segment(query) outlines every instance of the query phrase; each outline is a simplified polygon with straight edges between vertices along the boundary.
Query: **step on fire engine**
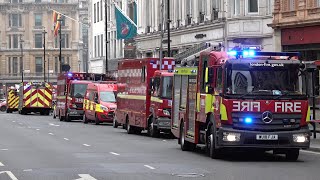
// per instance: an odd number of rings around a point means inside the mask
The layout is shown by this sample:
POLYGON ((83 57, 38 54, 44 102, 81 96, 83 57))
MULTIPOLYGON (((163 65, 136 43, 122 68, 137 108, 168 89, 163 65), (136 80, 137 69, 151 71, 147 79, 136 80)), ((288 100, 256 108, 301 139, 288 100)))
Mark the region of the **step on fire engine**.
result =
POLYGON ((171 112, 173 73, 168 71, 173 69, 175 64, 174 59, 164 58, 161 64, 159 58, 148 58, 144 59, 126 59, 119 61, 118 70, 118 79, 119 87, 118 85, 117 108, 114 120, 114 127, 117 127, 120 123, 129 134, 134 133, 141 133, 142 130, 148 130, 148 134, 153 137, 157 137, 160 132, 170 133, 171 112))
POLYGON ((295 58, 299 53, 260 52, 249 49, 240 51, 222 52, 215 50, 212 46, 178 62, 174 71, 174 76, 172 124, 172 133, 177 137, 182 150, 191 150, 197 147, 206 149, 210 158, 218 158, 225 150, 250 149, 258 149, 264 151, 273 150, 273 154, 285 154, 288 160, 297 160, 301 149, 309 148, 310 142, 310 132, 307 124, 310 119, 310 110, 307 96, 303 93, 299 83, 303 77, 303 64, 295 58))
POLYGON ((23 82, 20 87, 19 92, 19 109, 18 107, 19 114, 25 115, 26 114, 34 112, 35 113, 39 113, 42 115, 49 115, 51 110, 52 110, 52 100, 53 96, 52 95, 53 87, 51 83, 43 82, 23 82))

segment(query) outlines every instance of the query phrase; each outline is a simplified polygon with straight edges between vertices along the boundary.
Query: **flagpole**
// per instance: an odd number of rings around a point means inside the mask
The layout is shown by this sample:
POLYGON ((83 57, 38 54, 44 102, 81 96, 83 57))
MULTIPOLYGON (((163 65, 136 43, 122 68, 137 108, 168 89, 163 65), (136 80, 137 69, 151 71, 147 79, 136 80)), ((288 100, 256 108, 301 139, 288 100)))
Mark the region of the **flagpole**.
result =
POLYGON ((106 53, 105 54, 106 68, 105 66, 106 75, 108 72, 108 55, 107 57, 108 51, 108 35, 107 37, 108 33, 107 29, 108 25, 107 6, 107 1, 109 0, 105 0, 105 36, 106 40, 105 45, 106 46, 105 49, 106 53))

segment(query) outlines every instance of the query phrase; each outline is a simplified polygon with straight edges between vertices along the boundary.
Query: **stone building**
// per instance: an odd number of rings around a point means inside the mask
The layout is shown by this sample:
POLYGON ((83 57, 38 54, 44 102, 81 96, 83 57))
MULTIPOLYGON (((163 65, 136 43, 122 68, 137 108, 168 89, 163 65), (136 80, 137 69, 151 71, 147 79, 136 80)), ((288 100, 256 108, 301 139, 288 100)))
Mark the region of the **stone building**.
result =
POLYGON ((58 73, 60 72, 59 55, 59 37, 54 37, 53 32, 53 9, 64 14, 70 18, 63 18, 62 25, 62 62, 70 64, 72 71, 78 71, 79 63, 79 39, 80 35, 79 24, 76 20, 79 18, 79 4, 78 0, 0 0, 0 18, 2 23, 0 27, 0 84, 13 83, 17 83, 21 82, 22 66, 25 81, 44 81, 44 69, 46 73, 46 81, 49 75, 49 82, 56 82, 58 73), (46 48, 44 60, 44 50, 43 45, 45 36, 45 46, 46 48), (47 33, 43 33, 44 29, 47 33))
MULTIPOLYGON (((176 0, 170 2, 170 13, 171 45, 172 55, 182 52, 197 44, 205 42, 210 42, 216 44, 220 43, 228 50, 238 46, 258 46, 265 51, 271 51, 275 50, 273 46, 273 30, 266 25, 272 22, 273 0, 176 0)), ((136 39, 137 48, 140 57, 159 57, 159 52, 161 41, 160 35, 161 27, 167 29, 166 21, 167 17, 167 0, 137 0, 138 4, 138 18, 139 34, 136 39), (161 4, 163 1, 163 14, 161 10, 161 4), (162 21, 162 15, 165 19, 162 21)), ((166 52, 167 46, 166 41, 164 43, 164 57, 169 53, 166 52)), ((167 33, 164 33, 164 39, 167 39, 167 33)))
POLYGON ((301 53, 301 59, 309 61, 312 60, 320 60, 320 34, 319 36, 320 28, 320 0, 275 0, 274 12, 274 16, 273 21, 270 25, 275 30, 276 38, 275 45, 277 49, 281 49, 284 51, 296 51, 301 53))

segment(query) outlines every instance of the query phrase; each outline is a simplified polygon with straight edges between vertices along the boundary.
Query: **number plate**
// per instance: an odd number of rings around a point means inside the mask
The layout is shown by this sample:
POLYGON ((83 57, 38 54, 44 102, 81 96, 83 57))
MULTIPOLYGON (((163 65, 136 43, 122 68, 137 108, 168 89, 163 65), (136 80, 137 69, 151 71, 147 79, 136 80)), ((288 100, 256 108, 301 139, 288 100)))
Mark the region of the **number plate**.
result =
POLYGON ((259 140, 278 140, 278 135, 268 135, 258 134, 257 136, 256 134, 256 139, 259 140))

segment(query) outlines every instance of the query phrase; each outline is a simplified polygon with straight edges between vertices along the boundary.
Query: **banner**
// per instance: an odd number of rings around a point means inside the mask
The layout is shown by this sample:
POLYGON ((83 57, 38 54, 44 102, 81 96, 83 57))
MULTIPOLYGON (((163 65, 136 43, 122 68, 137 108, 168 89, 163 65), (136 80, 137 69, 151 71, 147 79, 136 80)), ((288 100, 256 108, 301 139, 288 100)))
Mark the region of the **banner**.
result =
MULTIPOLYGON (((116 19, 117 35, 117 39, 131 39, 136 36, 137 32, 137 28, 135 23, 134 25, 134 21, 133 23, 132 20, 123 14, 123 13, 115 4, 115 15, 116 19)), ((134 7, 135 14, 134 12, 135 16, 134 20, 135 18, 136 20, 136 4, 134 7)))

